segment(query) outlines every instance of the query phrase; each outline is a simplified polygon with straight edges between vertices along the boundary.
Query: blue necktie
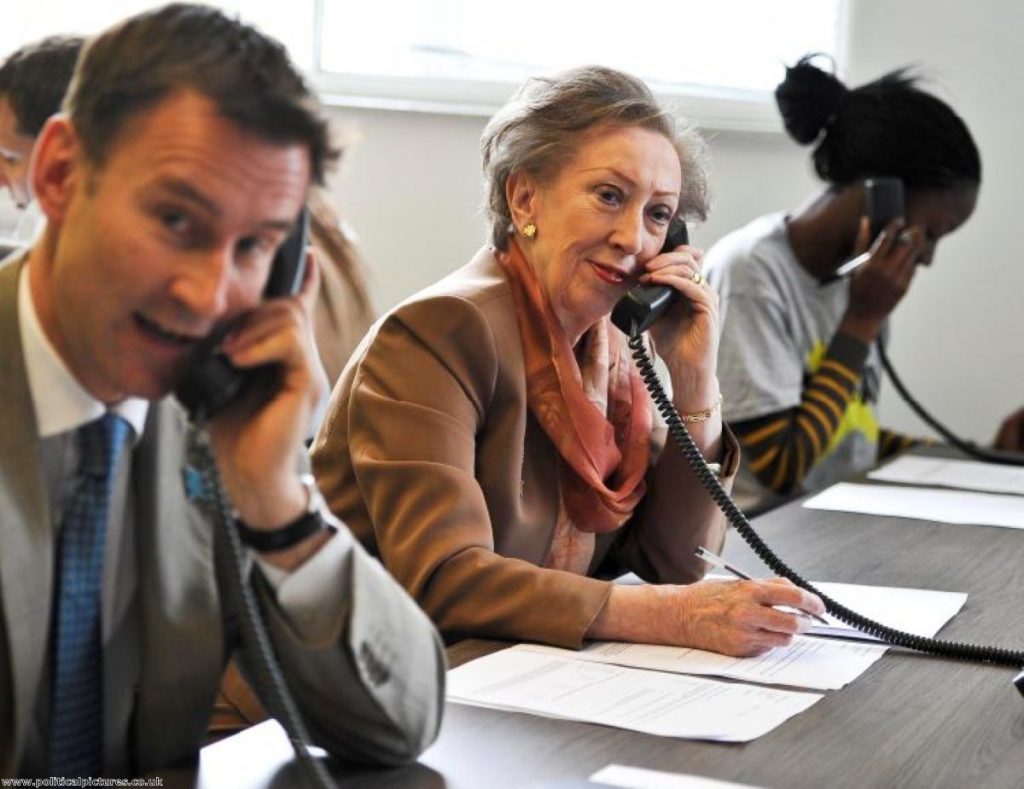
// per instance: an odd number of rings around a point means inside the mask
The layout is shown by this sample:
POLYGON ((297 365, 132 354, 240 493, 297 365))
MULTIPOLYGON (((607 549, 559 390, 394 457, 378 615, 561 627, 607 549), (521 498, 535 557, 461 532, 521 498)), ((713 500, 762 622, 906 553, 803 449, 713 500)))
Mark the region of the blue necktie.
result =
POLYGON ((105 532, 116 469, 129 431, 128 423, 111 412, 80 428, 77 433, 80 451, 78 484, 65 509, 59 540, 54 617, 50 758, 52 775, 71 777, 100 776, 103 768, 103 683, 101 629, 101 601, 105 532))

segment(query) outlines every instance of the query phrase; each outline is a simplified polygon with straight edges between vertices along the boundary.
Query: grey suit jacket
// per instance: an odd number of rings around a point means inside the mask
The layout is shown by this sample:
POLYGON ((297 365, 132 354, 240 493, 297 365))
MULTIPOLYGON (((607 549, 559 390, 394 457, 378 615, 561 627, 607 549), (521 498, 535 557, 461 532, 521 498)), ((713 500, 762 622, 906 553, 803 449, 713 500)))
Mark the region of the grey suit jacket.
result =
MULTIPOLYGON (((139 680, 125 747, 133 770, 146 773, 195 756, 205 730, 223 667, 235 648, 216 580, 212 528, 201 508, 187 498, 181 476, 186 448, 185 416, 173 400, 153 404, 143 438, 133 455, 139 620, 139 680)), ((326 623, 330 638, 312 644, 302 640, 302 623, 290 622, 266 584, 257 583, 268 618, 268 627, 288 681, 317 743, 341 758, 389 764, 412 759, 436 737, 443 702, 444 654, 435 629, 397 583, 343 529, 333 538, 345 540, 347 558, 334 580, 346 602, 337 621, 326 623)), ((25 372, 17 314, 17 281, 21 259, 0 266, 0 377, 4 390, 4 405, 0 412, 0 775, 18 775, 37 701, 50 626, 54 572, 54 538, 38 454, 38 434, 25 372)))

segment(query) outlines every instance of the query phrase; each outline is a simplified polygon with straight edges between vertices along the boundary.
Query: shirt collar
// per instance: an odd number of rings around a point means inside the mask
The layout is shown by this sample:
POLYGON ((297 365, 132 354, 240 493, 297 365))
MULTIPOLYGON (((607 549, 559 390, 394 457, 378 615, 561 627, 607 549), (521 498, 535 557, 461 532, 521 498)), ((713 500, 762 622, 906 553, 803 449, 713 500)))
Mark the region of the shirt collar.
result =
POLYGON ((149 406, 148 401, 140 398, 128 398, 109 408, 95 398, 78 382, 47 338, 40 325, 29 287, 28 266, 24 265, 19 277, 18 305, 19 323, 28 382, 40 437, 45 438, 69 431, 100 418, 108 410, 124 418, 133 427, 135 443, 141 438, 149 406))

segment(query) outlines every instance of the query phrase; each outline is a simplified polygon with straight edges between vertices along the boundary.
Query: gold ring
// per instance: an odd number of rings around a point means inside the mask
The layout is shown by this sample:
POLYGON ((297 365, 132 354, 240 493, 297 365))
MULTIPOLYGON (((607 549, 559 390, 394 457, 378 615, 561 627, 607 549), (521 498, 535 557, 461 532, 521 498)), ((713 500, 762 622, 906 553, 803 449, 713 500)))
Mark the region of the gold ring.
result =
POLYGON ((700 271, 695 271, 691 278, 694 284, 700 285, 704 281, 704 277, 700 271))

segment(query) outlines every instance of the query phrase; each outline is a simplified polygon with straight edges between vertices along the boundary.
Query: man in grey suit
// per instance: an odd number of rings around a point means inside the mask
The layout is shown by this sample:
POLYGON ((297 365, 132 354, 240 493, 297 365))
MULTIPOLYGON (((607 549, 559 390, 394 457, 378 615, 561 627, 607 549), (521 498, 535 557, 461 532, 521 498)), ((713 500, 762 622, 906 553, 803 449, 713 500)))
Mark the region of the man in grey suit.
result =
POLYGON ((274 253, 296 221, 310 183, 320 181, 332 153, 314 100, 277 43, 207 7, 176 5, 131 18, 89 42, 65 102, 65 114, 52 117, 37 140, 31 187, 48 222, 41 240, 0 268, 0 375, 5 391, 0 417, 0 775, 89 774, 153 773, 196 754, 224 664, 238 647, 237 612, 219 571, 224 555, 214 544, 209 486, 198 483, 193 434, 178 403, 168 396, 203 338, 230 324, 221 350, 236 367, 276 366, 276 390, 242 398, 206 424, 217 468, 253 556, 252 577, 280 663, 316 743, 340 758, 387 765, 411 760, 436 737, 442 704, 444 656, 430 621, 341 525, 320 509, 315 488, 297 472, 304 462, 303 440, 326 389, 309 326, 317 279, 312 265, 298 296, 260 301, 274 253))

